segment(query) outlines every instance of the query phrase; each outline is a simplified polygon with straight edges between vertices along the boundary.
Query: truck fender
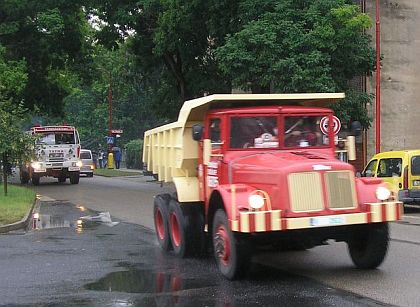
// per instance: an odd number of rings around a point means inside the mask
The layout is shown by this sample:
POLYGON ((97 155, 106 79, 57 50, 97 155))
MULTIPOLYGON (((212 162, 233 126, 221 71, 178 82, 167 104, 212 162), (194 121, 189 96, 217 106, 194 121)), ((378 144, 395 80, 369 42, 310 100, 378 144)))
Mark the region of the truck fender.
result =
POLYGON ((241 209, 245 210, 249 210, 248 199, 251 192, 256 190, 256 188, 252 186, 244 184, 226 184, 224 185, 220 185, 212 191, 212 193, 209 199, 208 210, 208 222, 210 224, 217 209, 223 208, 229 220, 236 219, 238 218, 239 212, 241 209))
POLYGON ((372 203, 378 202, 378 200, 376 196, 376 190, 377 188, 382 186, 383 187, 389 188, 390 187, 379 178, 367 177, 362 177, 360 178, 355 178, 356 183, 357 199, 359 204, 372 203))

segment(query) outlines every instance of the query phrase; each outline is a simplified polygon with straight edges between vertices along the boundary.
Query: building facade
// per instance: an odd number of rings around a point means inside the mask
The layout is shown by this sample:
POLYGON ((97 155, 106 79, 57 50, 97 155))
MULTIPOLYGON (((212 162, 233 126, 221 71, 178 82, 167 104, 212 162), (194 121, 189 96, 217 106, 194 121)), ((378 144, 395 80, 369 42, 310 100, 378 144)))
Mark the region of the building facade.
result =
MULTIPOLYGON (((420 0, 379 0, 381 44, 381 101, 380 105, 381 131, 381 151, 399 150, 420 148, 420 0)), ((366 144, 367 160, 375 153, 376 136, 375 107, 375 100, 366 107, 373 121, 371 128, 367 131, 366 144)), ((364 0, 361 5, 375 22, 376 10, 375 1, 364 0)), ((366 84, 367 92, 375 94, 376 80, 376 75, 367 77, 366 84)), ((375 44, 375 25, 370 31, 375 44)))

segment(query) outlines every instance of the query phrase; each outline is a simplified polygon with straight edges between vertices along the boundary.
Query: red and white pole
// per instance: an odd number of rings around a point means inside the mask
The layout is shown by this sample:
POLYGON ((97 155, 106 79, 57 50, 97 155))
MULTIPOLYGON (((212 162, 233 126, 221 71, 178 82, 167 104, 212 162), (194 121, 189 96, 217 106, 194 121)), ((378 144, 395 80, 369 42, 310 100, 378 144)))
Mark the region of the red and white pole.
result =
POLYGON ((381 116, 380 111, 381 113, 380 102, 380 25, 379 4, 379 0, 376 0, 376 108, 375 112, 376 118, 376 153, 379 153, 381 150, 381 116))

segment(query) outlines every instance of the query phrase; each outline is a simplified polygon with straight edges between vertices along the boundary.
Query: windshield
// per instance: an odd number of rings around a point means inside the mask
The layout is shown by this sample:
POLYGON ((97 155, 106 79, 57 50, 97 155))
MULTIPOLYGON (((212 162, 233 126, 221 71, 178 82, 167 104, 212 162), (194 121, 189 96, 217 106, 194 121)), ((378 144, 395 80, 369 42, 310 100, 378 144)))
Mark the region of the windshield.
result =
POLYGON ((285 122, 284 137, 285 147, 298 147, 323 146, 328 145, 328 136, 322 133, 320 127, 320 122, 323 116, 289 116, 285 118, 285 122))
POLYGON ((253 117, 231 117, 231 131, 230 148, 274 148, 278 147, 277 131, 278 132, 276 117, 272 116, 257 116, 253 117))
POLYGON ((234 149, 245 148, 275 148, 284 147, 288 148, 303 147, 315 147, 328 146, 328 137, 320 131, 320 122, 323 116, 288 116, 284 117, 284 129, 278 129, 279 125, 282 121, 278 121, 276 116, 240 116, 231 118, 230 127, 230 148, 234 149), (284 132, 279 134, 279 130, 284 132))
POLYGON ((38 139, 37 144, 51 145, 68 144, 75 144, 75 138, 74 133, 65 133, 62 132, 58 133, 46 133, 41 135, 40 139, 38 139))
POLYGON ((81 151, 80 155, 80 159, 92 159, 91 154, 89 151, 81 151))

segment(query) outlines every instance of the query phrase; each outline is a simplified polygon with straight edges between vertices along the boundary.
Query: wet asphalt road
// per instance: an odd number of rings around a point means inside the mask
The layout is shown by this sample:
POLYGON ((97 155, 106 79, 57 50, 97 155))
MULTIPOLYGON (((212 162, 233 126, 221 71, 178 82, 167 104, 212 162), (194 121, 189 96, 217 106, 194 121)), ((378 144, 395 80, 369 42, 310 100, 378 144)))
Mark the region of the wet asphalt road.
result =
MULTIPOLYGON (((0 306, 19 306, 230 306, 371 306, 384 305, 369 299, 332 288, 309 278, 291 274, 286 271, 255 264, 245 280, 230 282, 221 277, 211 256, 179 260, 172 256, 163 254, 157 245, 154 232, 140 225, 122 222, 112 217, 113 226, 106 219, 89 221, 89 216, 98 217, 98 212, 90 211, 82 206, 63 201, 44 201, 37 210, 40 214, 39 219, 32 224, 35 228, 0 236, 0 306)), ((287 257, 293 258, 293 253, 287 257)))

